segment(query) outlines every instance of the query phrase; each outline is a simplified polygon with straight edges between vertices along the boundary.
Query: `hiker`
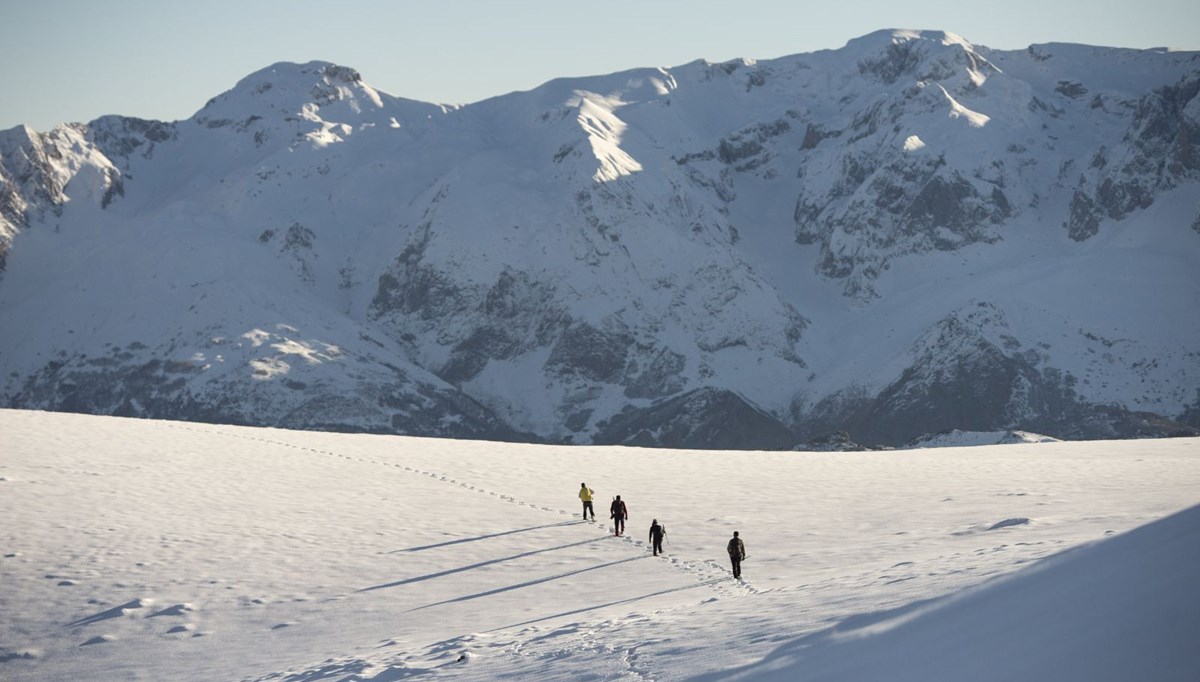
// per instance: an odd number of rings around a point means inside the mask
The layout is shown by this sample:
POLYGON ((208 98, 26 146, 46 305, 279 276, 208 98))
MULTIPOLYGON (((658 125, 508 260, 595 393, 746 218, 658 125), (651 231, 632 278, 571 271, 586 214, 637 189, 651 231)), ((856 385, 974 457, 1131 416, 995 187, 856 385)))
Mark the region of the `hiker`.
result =
POLYGON ((665 527, 659 524, 655 518, 649 530, 649 539, 652 545, 653 551, 653 555, 656 556, 663 552, 662 545, 663 539, 665 535, 665 527))
POLYGON ((579 495, 583 505, 583 519, 588 521, 589 511, 591 516, 591 521, 595 520, 593 501, 594 491, 586 486, 586 483, 581 483, 581 487, 579 495))
POLYGON ((739 537, 739 533, 735 530, 727 546, 727 551, 731 560, 733 576, 737 579, 741 579, 741 562, 746 558, 744 543, 739 537))
POLYGON ((628 513, 626 505, 621 499, 620 495, 616 495, 612 503, 610 509, 610 516, 614 521, 614 530, 616 536, 620 536, 625 528, 625 521, 628 517, 628 513))

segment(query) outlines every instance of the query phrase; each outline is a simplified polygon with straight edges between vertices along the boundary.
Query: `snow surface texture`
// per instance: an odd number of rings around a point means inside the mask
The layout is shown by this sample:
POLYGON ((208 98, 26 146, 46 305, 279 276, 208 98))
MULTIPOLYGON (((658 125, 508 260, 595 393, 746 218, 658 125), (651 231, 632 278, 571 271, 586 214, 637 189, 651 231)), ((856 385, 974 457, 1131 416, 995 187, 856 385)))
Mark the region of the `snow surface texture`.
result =
POLYGON ((1200 422, 1200 72, 1196 53, 1055 44, 998 52, 939 31, 880 31, 833 50, 763 61, 703 62, 550 82, 536 89, 453 108, 400 99, 371 88, 354 69, 321 62, 274 65, 248 76, 184 121, 165 123, 112 116, 40 133, 21 127, 0 133, 0 402, 15 407, 304 428, 560 442, 784 449, 843 430, 864 446, 899 445, 930 432, 1027 430, 1064 439, 1194 434, 1200 422))
POLYGON ((1032 680, 1195 680, 1200 673, 1199 508, 1166 518, 1200 501, 1200 439, 1014 445, 864 453, 749 453, 545 446, 324 433, 0 410, 0 678, 7 680, 276 680, 527 679, 550 680, 1032 680), (628 502, 631 517, 626 537, 578 519, 580 481, 595 489, 601 511, 615 493, 628 502), (746 540, 744 582, 732 579, 722 549, 734 529, 746 540), (666 555, 652 558, 644 536, 652 518, 667 527, 666 555))

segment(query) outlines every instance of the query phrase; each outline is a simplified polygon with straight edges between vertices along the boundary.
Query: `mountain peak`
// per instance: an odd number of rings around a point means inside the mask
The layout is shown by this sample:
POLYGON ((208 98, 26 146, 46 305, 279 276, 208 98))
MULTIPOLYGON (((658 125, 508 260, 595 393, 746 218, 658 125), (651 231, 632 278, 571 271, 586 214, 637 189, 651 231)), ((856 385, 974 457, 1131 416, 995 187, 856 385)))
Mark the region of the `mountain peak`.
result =
POLYGON ((279 62, 253 73, 239 81, 232 89, 212 99, 193 117, 201 122, 225 119, 237 119, 249 112, 275 111, 286 116, 312 114, 317 110, 332 107, 351 117, 383 108, 384 104, 379 92, 364 82, 357 70, 325 61, 311 61, 306 63, 279 62))
POLYGON ((964 85, 977 87, 983 84, 990 75, 1001 71, 981 54, 972 43, 955 33, 935 30, 887 29, 874 32, 848 42, 844 50, 857 55, 859 72, 864 75, 873 76, 889 85, 904 77, 911 76, 914 81, 943 81, 965 76, 964 85))
POLYGON ((853 39, 847 42, 847 48, 859 47, 872 52, 889 45, 913 42, 926 42, 948 46, 957 45, 971 51, 975 49, 974 45, 956 33, 940 30, 928 30, 891 28, 878 30, 853 39))

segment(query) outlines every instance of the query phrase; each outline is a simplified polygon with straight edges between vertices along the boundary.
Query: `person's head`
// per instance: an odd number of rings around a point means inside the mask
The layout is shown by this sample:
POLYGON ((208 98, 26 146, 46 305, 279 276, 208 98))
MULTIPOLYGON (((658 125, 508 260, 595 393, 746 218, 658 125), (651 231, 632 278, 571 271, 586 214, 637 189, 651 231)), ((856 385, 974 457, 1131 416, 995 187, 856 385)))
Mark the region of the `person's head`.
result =
POLYGON ((622 500, 620 495, 616 495, 615 499, 618 501, 622 500))
POLYGON ((738 531, 734 531, 733 533, 733 537, 735 538, 739 537, 739 535, 738 531))
POLYGON ((581 483, 581 487, 586 487, 586 483, 581 483))
POLYGON ((653 519, 652 521, 652 525, 657 524, 657 519, 653 519))

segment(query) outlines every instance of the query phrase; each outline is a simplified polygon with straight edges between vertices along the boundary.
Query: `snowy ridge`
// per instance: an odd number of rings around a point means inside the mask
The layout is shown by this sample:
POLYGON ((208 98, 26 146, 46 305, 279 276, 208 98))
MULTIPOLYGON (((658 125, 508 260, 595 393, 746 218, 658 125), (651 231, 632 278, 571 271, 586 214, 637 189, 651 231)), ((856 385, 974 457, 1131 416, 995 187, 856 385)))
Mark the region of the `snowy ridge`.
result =
POLYGON ((991 50, 944 31, 887 30, 852 40, 844 48, 762 61, 704 62, 553 81, 533 90, 453 108, 401 99, 374 89, 353 69, 324 62, 276 64, 250 75, 184 121, 168 123, 113 117, 39 133, 23 128, 0 132, 0 314, 0 404, 17 407, 327 429, 580 443, 607 442, 698 446, 697 434, 744 448, 782 448, 843 432, 865 446, 898 446, 930 432, 1028 430, 1063 439, 1195 434, 1200 422, 1200 316, 1186 314, 1200 297, 1193 255, 1200 243, 1197 55, 1052 44, 1012 52, 991 50))
POLYGON ((905 448, 960 447, 991 445, 1059 442, 1059 440, 1048 436, 1022 431, 970 432, 955 430, 923 437, 907 443, 905 448))

